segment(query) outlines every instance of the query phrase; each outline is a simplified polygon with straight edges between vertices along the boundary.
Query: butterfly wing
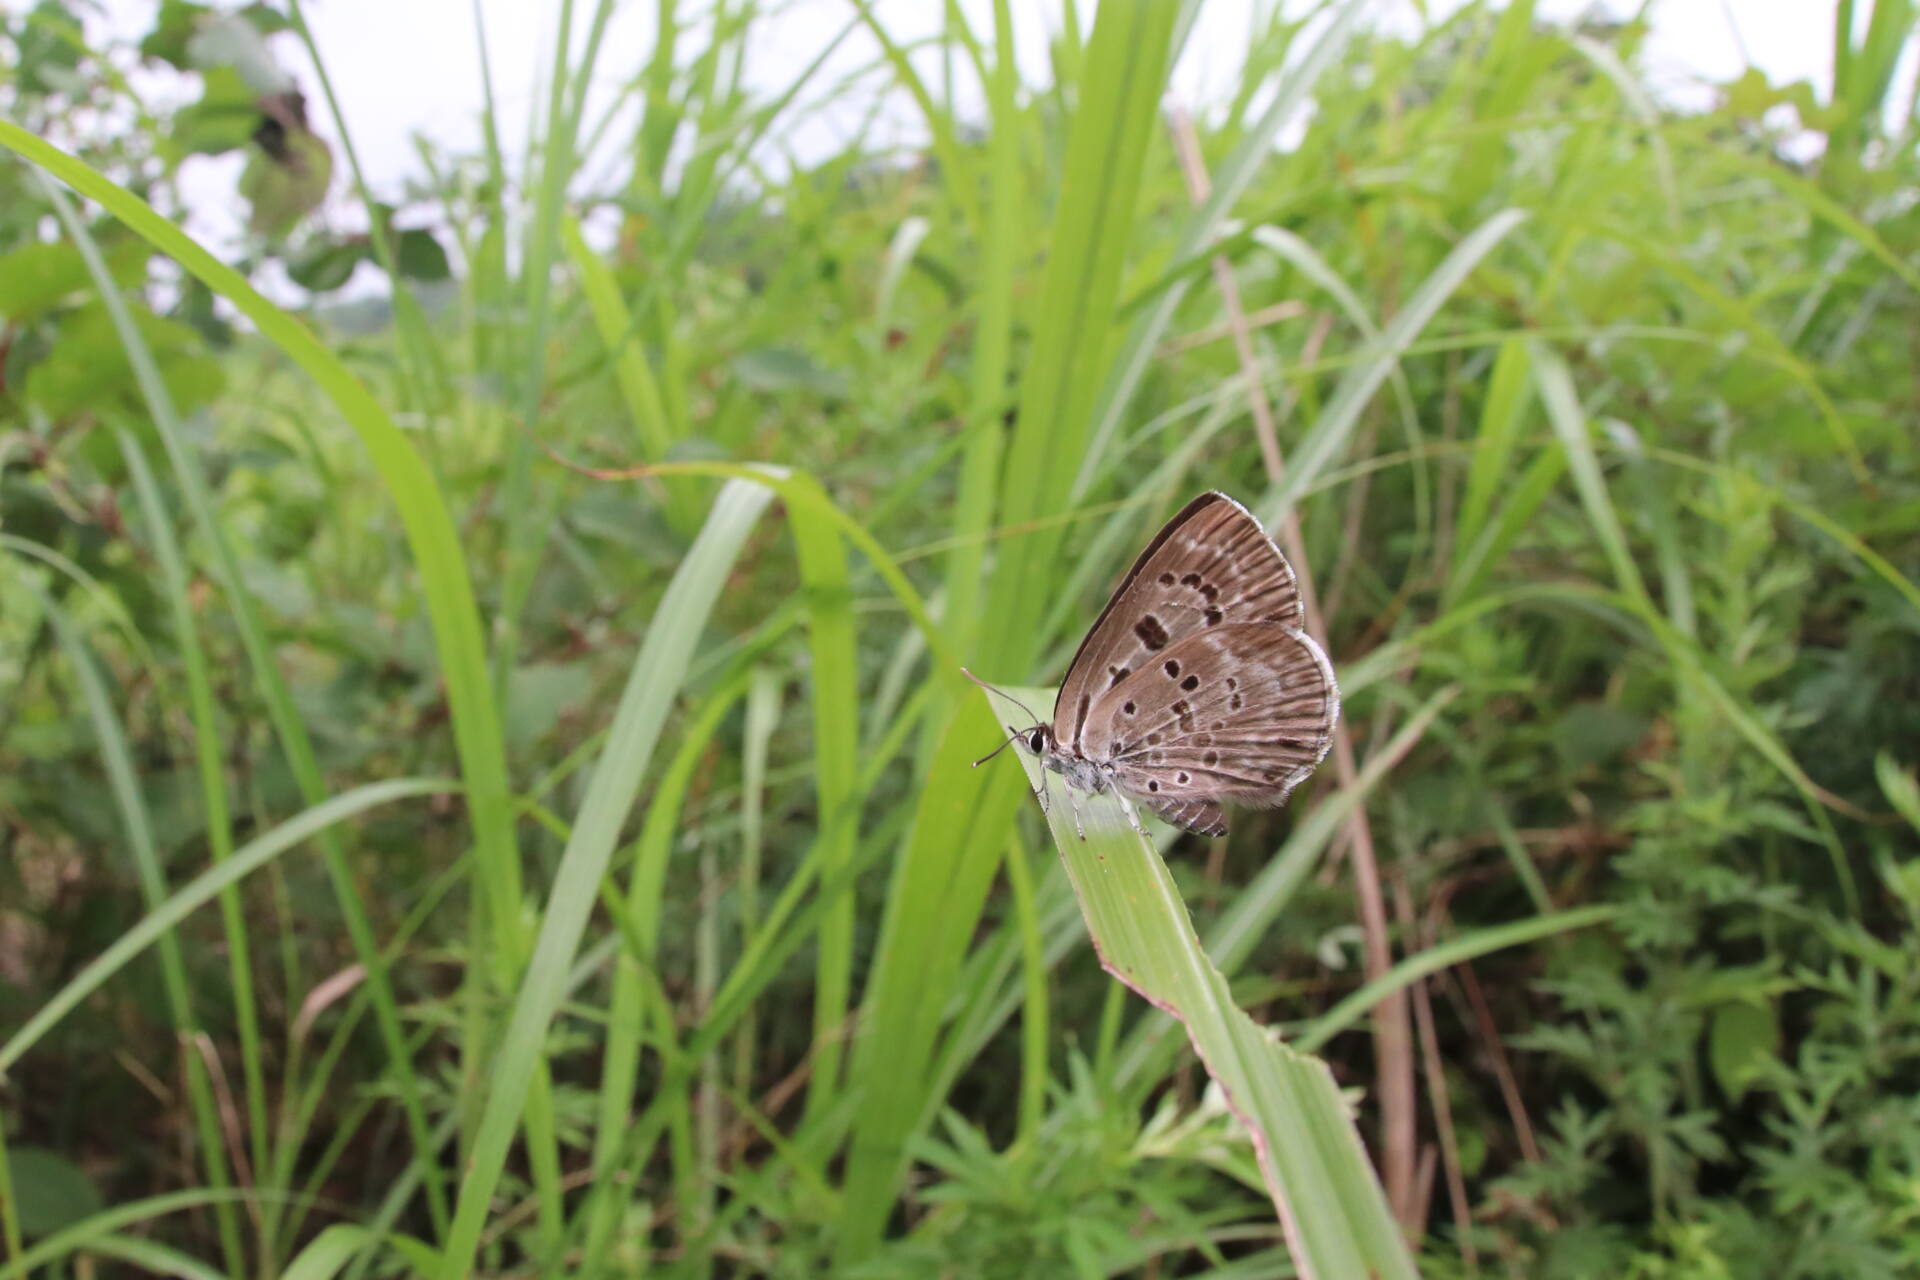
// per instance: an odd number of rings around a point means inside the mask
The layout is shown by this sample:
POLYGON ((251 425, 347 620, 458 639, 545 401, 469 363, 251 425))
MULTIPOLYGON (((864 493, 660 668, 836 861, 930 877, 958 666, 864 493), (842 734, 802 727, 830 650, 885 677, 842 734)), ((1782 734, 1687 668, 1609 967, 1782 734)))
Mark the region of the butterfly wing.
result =
POLYGON ((1278 806, 1327 754, 1339 708, 1338 690, 1331 664, 1317 643, 1296 627, 1264 623, 1242 623, 1205 629, 1154 654, 1152 661, 1100 697, 1091 709, 1080 751, 1088 758, 1111 767, 1115 783, 1159 810, 1160 804, 1211 801, 1258 807, 1278 806))
POLYGON ((1174 826, 1203 835, 1214 837, 1227 835, 1228 827, 1225 812, 1218 803, 1207 799, 1189 798, 1185 799, 1153 799, 1148 807, 1164 821, 1174 826))
POLYGON ((1187 638, 1234 624, 1259 622, 1298 627, 1303 617, 1293 570, 1250 512, 1222 493, 1206 492, 1195 498, 1162 528, 1121 581, 1070 663, 1055 705, 1053 733, 1063 750, 1078 748, 1096 700, 1187 638))

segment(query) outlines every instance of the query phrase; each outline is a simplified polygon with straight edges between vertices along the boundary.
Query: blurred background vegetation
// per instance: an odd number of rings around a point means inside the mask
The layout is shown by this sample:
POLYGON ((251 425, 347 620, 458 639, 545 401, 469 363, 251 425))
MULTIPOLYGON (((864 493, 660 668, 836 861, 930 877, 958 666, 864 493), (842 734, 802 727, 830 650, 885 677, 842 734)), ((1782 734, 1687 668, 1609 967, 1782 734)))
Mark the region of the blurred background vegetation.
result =
POLYGON ((1831 94, 1747 72, 1684 111, 1650 91, 1640 22, 1553 26, 1514 0, 1386 35, 1360 4, 1260 8, 1237 81, 1186 117, 1163 92, 1198 6, 1114 1, 1058 15, 1044 83, 1019 82, 1008 6, 949 11, 938 39, 906 44, 860 0, 822 18, 823 49, 856 33, 882 52, 844 79, 799 62, 772 92, 742 77, 768 17, 753 0, 657 5, 660 38, 643 66, 601 58, 607 5, 552 4, 559 42, 529 129, 493 108, 477 155, 427 147, 408 191, 365 192, 329 93, 277 70, 304 35, 297 4, 227 14, 166 0, 138 45, 89 45, 78 0, 1 10, 0 401, 0 1275, 357 1275, 1293 1275, 1252 1151, 1168 1019, 1107 979, 1016 769, 966 769, 994 732, 959 663, 1011 684, 1053 682, 1116 576, 1159 521, 1201 488, 1224 488, 1302 539, 1344 689, 1352 768, 1330 761, 1284 812, 1243 815, 1231 839, 1167 844, 1201 936, 1254 1017, 1327 1057, 1427 1276, 1892 1277, 1920 1268, 1920 256, 1909 1, 1841 0, 1831 94), (247 240, 224 268, 103 178, 178 216, 183 161, 243 153, 247 240), (883 87, 926 144, 895 145, 877 105, 820 159, 784 146, 797 116, 883 87), (1341 998, 1409 958, 1426 973, 1362 1016, 1341 998), (154 108, 127 77, 135 63, 178 79, 180 108, 154 108), (1602 922, 1507 947, 1531 921, 1584 907, 1602 922), (297 322, 245 289, 266 279, 297 322))

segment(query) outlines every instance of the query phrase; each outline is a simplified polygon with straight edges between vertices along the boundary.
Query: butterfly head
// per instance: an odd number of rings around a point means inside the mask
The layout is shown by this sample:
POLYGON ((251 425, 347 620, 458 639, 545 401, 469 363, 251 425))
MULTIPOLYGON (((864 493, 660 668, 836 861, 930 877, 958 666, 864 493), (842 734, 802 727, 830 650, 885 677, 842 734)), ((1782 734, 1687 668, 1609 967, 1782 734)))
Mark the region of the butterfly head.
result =
MULTIPOLYGON (((975 768, 991 759, 1007 746, 1016 743, 1035 756, 1044 760, 1055 754, 1055 744, 1051 727, 1042 721, 1024 730, 1006 725, 1010 737, 991 753, 974 762, 975 768)), ((982 688, 1006 698, 1029 715, 1035 714, 1022 703, 983 681, 962 666, 962 673, 982 688)))

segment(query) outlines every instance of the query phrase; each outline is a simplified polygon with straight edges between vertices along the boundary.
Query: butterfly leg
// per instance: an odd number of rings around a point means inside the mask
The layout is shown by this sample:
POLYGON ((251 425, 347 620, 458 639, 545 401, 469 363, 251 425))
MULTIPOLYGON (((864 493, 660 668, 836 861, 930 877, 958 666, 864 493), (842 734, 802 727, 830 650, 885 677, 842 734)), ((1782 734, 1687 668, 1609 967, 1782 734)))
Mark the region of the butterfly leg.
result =
POLYGON ((1134 831, 1148 847, 1152 848, 1152 842, 1139 820, 1136 810, 1125 792, 1116 787, 1114 792, 1130 825, 1134 831))
POLYGON ((1086 837, 1081 810, 1079 806, 1075 789, 1069 785, 1067 792, 1076 832, 1080 840, 1085 841, 1086 837))

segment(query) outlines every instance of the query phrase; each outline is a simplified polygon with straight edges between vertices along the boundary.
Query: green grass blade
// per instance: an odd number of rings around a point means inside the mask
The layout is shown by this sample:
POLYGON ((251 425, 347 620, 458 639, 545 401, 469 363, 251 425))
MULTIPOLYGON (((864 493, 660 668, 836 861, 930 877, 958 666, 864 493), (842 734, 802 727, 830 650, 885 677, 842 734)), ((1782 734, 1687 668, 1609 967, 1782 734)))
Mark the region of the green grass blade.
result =
MULTIPOLYGON (((1059 198, 1030 356, 1022 377, 1017 419, 1002 481, 1001 522, 1038 521, 1066 510, 1090 433, 1094 393, 1100 379, 1137 205, 1148 142, 1155 131, 1168 68, 1175 6, 1134 2, 1107 6, 1099 11, 1086 53, 1088 66, 1081 103, 1070 124, 1059 198)), ((1060 531, 1048 525, 1002 554, 989 589, 981 665, 993 673, 1024 672, 1034 663, 1041 640, 1030 621, 1045 616, 1060 531)))
MULTIPOLYGON (((147 909, 152 913, 167 901, 168 892, 151 821, 127 738, 95 659, 78 626, 56 600, 30 579, 25 582, 28 593, 36 597, 67 654, 98 743, 108 785, 147 909)), ((233 1185, 226 1148, 206 1066, 197 1043, 201 1036, 180 941, 170 930, 157 937, 162 985, 182 1061, 201 1160, 214 1191, 226 1191, 233 1185)), ((245 1268, 238 1215, 232 1203, 214 1205, 220 1241, 229 1271, 237 1274, 245 1268)))
POLYGON ((456 791, 457 784, 437 780, 399 779, 359 787, 340 794, 285 821, 236 850, 228 860, 210 868, 177 889, 72 978, 0 1046, 0 1073, 18 1061, 50 1028, 133 958, 167 934, 179 921, 267 862, 333 825, 366 810, 401 799, 456 791))
POLYGON ((566 979, 620 829, 635 799, 667 713, 678 692, 708 616, 749 533, 772 496, 764 486, 735 481, 723 488, 701 533, 673 577, 635 664, 560 863, 535 949, 515 1002, 512 1017, 488 1077, 484 1108, 469 1156, 439 1274, 457 1280, 471 1270, 489 1207, 538 1067, 544 1060, 547 1030, 558 1008, 566 979))
MULTIPOLYGON (((858 778, 858 672, 851 590, 844 546, 839 531, 812 506, 793 506, 788 512, 810 616, 809 637, 814 776, 823 859, 820 875, 830 878, 852 862, 858 833, 854 822, 842 820, 855 803, 858 778)), ((854 898, 844 893, 823 922, 819 936, 814 992, 814 1043, 806 1114, 813 1119, 832 1106, 839 1082, 845 1023, 851 995, 854 920, 854 898)), ((795 481, 812 487, 811 478, 795 477, 795 481)))
MULTIPOLYGON (((210 1267, 182 1252, 169 1246, 137 1237, 114 1234, 106 1234, 91 1239, 86 1246, 86 1253, 121 1260, 138 1268, 140 1274, 155 1276, 178 1277, 182 1280, 228 1280, 233 1273, 210 1267)), ((223 1208, 232 1211, 232 1204, 215 1203, 216 1212, 223 1208)))
POLYGON ((120 1228, 149 1223, 153 1220, 203 1207, 237 1203, 246 1192, 194 1190, 163 1194, 127 1202, 104 1210, 51 1234, 0 1268, 0 1280, 23 1280, 40 1267, 91 1248, 99 1240, 112 1237, 120 1228))
MULTIPOLYGON (((1077 839, 1071 802, 1063 786, 1030 755, 1015 752, 1030 783, 1051 789, 1048 820, 1104 968, 1157 1007, 1180 1019, 1210 1075, 1222 1086, 1230 1107, 1247 1128, 1297 1266, 1302 1277, 1413 1277, 1417 1274, 1333 1078, 1324 1064, 1279 1043, 1234 1004, 1225 979, 1204 952, 1170 874, 1157 852, 1133 831, 1115 794, 1078 797, 1087 839, 1077 839)), ((1013 719, 1021 714, 1011 699, 988 694, 999 719, 1013 719)), ((1013 690, 1015 696, 1044 699, 1046 690, 1013 690)))
POLYGON ((1072 491, 1077 498, 1089 491, 1142 377, 1189 287, 1204 276, 1204 264, 1225 221, 1256 176, 1272 162, 1278 133, 1303 110, 1321 76, 1336 65, 1367 6, 1363 0, 1352 0, 1339 7, 1311 50, 1289 69, 1273 101, 1247 129, 1231 155, 1212 175, 1208 199, 1186 217, 1175 248, 1175 262, 1195 262, 1196 270, 1179 272, 1149 308, 1134 319, 1117 352, 1093 412, 1093 426, 1072 491))
MULTIPOLYGON (((568 217, 561 224, 562 237, 599 335, 608 352, 618 386, 638 438, 641 461, 662 462, 669 457, 677 438, 673 421, 651 363, 639 340, 639 333, 613 273, 586 242, 575 219, 568 217)), ((674 529, 689 533, 697 528, 701 514, 696 495, 680 487, 665 487, 660 500, 674 529)))
POLYGON ((1366 1015, 1373 1005, 1392 991, 1402 989, 1424 977, 1491 952, 1605 922, 1618 916, 1622 908, 1612 904, 1603 904, 1530 918, 1479 930, 1432 947, 1404 959, 1386 973, 1362 986, 1306 1025, 1294 1041, 1303 1052, 1315 1052, 1334 1036, 1366 1015))
POLYGON ((906 1142, 926 1108, 926 1077, 941 1022, 941 1002, 926 999, 927 991, 948 991, 985 900, 1020 792, 1012 777, 967 767, 994 733, 982 707, 968 700, 974 710, 949 723, 937 742, 913 812, 913 830, 899 859, 863 1004, 865 1023, 853 1057, 852 1084, 862 1099, 846 1175, 838 1248, 842 1267, 875 1249, 903 1170, 906 1142))
MULTIPOLYGON (((1371 754, 1349 787, 1336 789, 1314 803, 1259 873, 1222 912, 1205 939, 1206 952, 1223 973, 1236 975, 1262 937, 1274 926, 1354 808, 1364 802, 1458 692, 1454 688, 1443 688, 1422 705, 1387 743, 1371 754)), ((1147 1081, 1168 1052, 1167 1025, 1159 1019, 1137 1026, 1119 1052, 1113 1078, 1123 1088, 1147 1081)), ((1342 677, 1343 691, 1352 682, 1342 677)))
POLYGON ((1503 485, 1532 388, 1526 343, 1517 338, 1502 342, 1493 367, 1474 440, 1474 449, 1455 530, 1457 554, 1453 577, 1459 579, 1465 561, 1483 528, 1497 487, 1503 485))
MULTIPOLYGON (((384 473, 404 516, 415 514, 408 527, 423 577, 446 672, 463 767, 468 774, 477 845, 492 849, 511 842, 511 824, 505 820, 505 763, 493 704, 484 684, 476 691, 458 676, 485 672, 476 614, 453 528, 428 471, 384 411, 317 340, 144 203, 61 153, 33 140, 47 155, 33 157, 76 189, 99 200, 127 225, 227 297, 297 360, 305 353, 307 371, 329 389, 368 442, 377 464, 386 458, 384 473), (501 823, 482 823, 483 802, 476 794, 490 777, 498 792, 501 823), (428 560, 424 547, 446 554, 440 563, 428 560), (478 740, 490 736, 492 751, 481 750, 478 740), (452 660, 470 653, 471 663, 452 660)), ((43 178, 52 203, 82 252, 118 333, 191 512, 215 552, 215 562, 255 677, 303 800, 312 807, 327 795, 316 752, 287 686, 231 540, 219 520, 198 460, 190 452, 166 387, 86 228, 62 194, 43 178)), ((399 1101, 416 1145, 426 1141, 428 1129, 398 1010, 356 881, 332 832, 322 832, 319 849, 360 963, 366 966, 383 1043, 394 1067, 399 1101)), ((428 1205, 437 1229, 446 1222, 445 1196, 437 1169, 428 1171, 428 1205)), ((509 851, 513 897, 517 902, 517 862, 509 851)), ((10 125, 0 120, 0 144, 7 144, 10 125)))
POLYGON ((1314 482, 1346 440, 1370 398, 1397 366, 1397 361, 1447 299, 1490 252, 1527 216, 1523 210, 1507 209, 1492 216, 1468 234, 1424 280, 1387 325, 1379 342, 1366 353, 1366 358, 1349 370, 1309 431, 1289 455, 1286 477, 1255 508, 1265 526, 1273 529, 1314 482))
POLYGON ((749 687, 749 681, 736 675, 709 694, 680 735, 677 749, 655 788, 636 845, 623 907, 631 935, 615 964, 593 1146, 594 1185, 585 1208, 586 1240, 581 1262, 582 1274, 599 1274, 621 1216, 620 1205, 631 1200, 631 1188, 615 1176, 640 1080, 640 1055, 649 1016, 658 1024, 654 1037, 668 1066, 673 1066, 671 1009, 651 998, 648 979, 659 959, 656 951, 666 868, 682 805, 697 768, 725 716, 749 687))
MULTIPOLYGON (((210 859, 216 865, 232 855, 233 839, 220 732, 206 656, 192 608, 187 572, 160 494, 144 454, 133 435, 122 428, 117 437, 161 573, 175 636, 185 664, 194 734, 195 760, 200 775, 210 859)), ((253 1165, 257 1178, 270 1167, 268 1102, 253 974, 252 948, 239 894, 231 889, 219 897, 239 1049, 253 1165)), ((269 1261, 275 1254, 272 1226, 276 1211, 267 1206, 260 1217, 261 1253, 269 1261)))
MULTIPOLYGON (((1129 2, 1103 6, 1095 20, 1079 102, 1068 126, 1061 184, 1031 355, 1022 378, 1017 419, 1002 475, 999 520, 1023 523, 1064 511, 1087 437, 1094 389, 1100 376, 1142 186, 1141 177, 1167 75, 1176 10, 1172 5, 1129 2)), ((849 1081, 863 1098, 848 1160, 835 1263, 844 1269, 870 1256, 877 1247, 897 1191, 907 1139, 924 1116, 941 1010, 923 997, 955 974, 985 900, 1018 796, 1015 788, 964 769, 993 731, 971 698, 966 711, 939 717, 929 739, 927 774, 889 894, 849 1081)), ((1061 530, 1050 527, 1002 550, 988 590, 979 639, 982 664, 992 671, 1023 671, 1037 659, 1041 641, 1033 622, 1045 616, 1061 530)), ((946 665, 941 645, 933 644, 936 667, 946 665)))

